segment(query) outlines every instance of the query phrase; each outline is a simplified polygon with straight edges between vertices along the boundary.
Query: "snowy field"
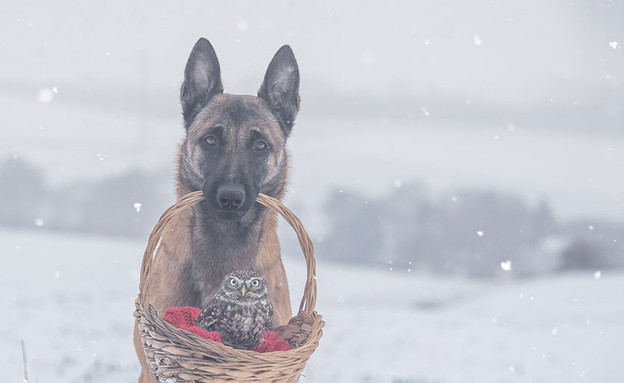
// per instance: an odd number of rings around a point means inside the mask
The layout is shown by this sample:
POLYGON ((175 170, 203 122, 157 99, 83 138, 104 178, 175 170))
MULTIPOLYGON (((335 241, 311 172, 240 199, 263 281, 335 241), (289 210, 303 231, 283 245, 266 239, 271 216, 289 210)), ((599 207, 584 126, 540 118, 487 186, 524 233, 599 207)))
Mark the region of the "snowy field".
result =
MULTIPOLYGON (((321 263, 318 270, 319 290, 318 310, 327 322, 320 346, 309 362, 303 382, 354 382, 475 383, 536 382, 553 383, 574 382, 619 383, 623 381, 622 361, 624 357, 624 274, 585 272, 532 280, 485 282, 429 276, 407 271, 358 268, 321 263)), ((2 230, 0 234, 0 303, 4 309, 0 325, 0 370, 4 382, 19 382, 24 378, 20 340, 24 340, 28 359, 29 382, 133 382, 138 374, 138 365, 132 344, 133 304, 137 292, 139 264, 144 242, 63 234, 2 230)), ((286 255, 293 302, 300 300, 304 268, 298 255, 286 255)))
MULTIPOLYGON (((430 2, 392 3, 287 2, 271 8, 250 1, 240 8, 219 2, 148 2, 107 1, 100 4, 62 0, 0 3, 0 45, 4 53, 0 75, 0 165, 18 158, 40 170, 50 196, 71 185, 79 191, 105 179, 133 171, 171 175, 159 185, 144 185, 173 192, 176 149, 184 134, 178 94, 190 48, 200 35, 210 38, 218 53, 226 92, 255 94, 275 49, 285 43, 292 45, 301 69, 301 111, 288 141, 292 168, 286 201, 320 245, 336 221, 325 207, 335 190, 353 191, 367 203, 404 185, 421 184, 431 201, 464 191, 486 191, 517 196, 533 206, 545 201, 560 225, 575 219, 589 222, 588 231, 603 220, 621 222, 624 215, 624 132, 618 124, 624 114, 624 8, 621 1, 430 2)), ((357 267, 326 263, 332 254, 320 255, 318 310, 328 323, 321 344, 306 368, 304 382, 472 383, 567 382, 624 383, 624 271, 592 270, 512 281, 501 268, 501 278, 489 281, 433 276, 417 271, 357 267)), ((134 300, 138 289, 139 264, 146 240, 50 232, 56 217, 44 210, 32 219, 31 232, 0 228, 0 302, 5 312, 0 318, 0 382, 23 382, 22 340, 28 360, 28 383, 136 382, 139 367, 132 341, 134 300)), ((295 308, 302 294, 304 266, 300 254, 284 255, 295 308)), ((292 250, 293 237, 284 237, 284 248, 292 250)), ((394 260, 398 254, 383 254, 381 259, 394 260)), ((147 213, 151 201, 141 201, 147 213)), ((280 235, 293 233, 282 226, 280 235)))

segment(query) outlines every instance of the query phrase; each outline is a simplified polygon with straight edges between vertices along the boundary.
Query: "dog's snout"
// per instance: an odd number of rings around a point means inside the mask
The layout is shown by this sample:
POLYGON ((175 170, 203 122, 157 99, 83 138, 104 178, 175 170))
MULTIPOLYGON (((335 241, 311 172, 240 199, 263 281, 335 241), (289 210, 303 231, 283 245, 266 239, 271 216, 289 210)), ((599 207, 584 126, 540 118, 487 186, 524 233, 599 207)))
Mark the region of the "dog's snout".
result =
POLYGON ((242 185, 229 184, 227 185, 223 185, 218 188, 216 195, 217 204, 220 208, 228 210, 235 210, 240 208, 243 204, 246 196, 244 188, 242 185))

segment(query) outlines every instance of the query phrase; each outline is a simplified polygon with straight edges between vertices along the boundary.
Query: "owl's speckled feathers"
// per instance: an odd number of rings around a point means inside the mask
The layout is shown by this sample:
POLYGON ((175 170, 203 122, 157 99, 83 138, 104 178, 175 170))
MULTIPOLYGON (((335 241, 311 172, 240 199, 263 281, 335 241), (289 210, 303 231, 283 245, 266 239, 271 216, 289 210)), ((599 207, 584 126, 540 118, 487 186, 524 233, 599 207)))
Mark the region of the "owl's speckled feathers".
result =
POLYGON ((241 349, 251 349, 258 345, 266 332, 271 329, 273 312, 273 308, 269 298, 266 279, 261 275, 253 271, 244 271, 238 270, 227 275, 222 282, 219 290, 200 315, 196 321, 197 325, 209 331, 218 331, 225 345, 241 349))

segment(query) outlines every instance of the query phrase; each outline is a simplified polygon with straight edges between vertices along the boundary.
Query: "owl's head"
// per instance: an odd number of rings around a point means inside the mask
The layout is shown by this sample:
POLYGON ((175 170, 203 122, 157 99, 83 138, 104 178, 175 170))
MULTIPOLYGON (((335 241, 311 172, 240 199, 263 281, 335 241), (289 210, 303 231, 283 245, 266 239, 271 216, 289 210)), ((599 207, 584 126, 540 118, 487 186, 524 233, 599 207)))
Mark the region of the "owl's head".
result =
POLYGON ((225 296, 234 300, 252 300, 267 296, 268 294, 267 282, 264 276, 256 272, 249 270, 246 271, 240 270, 227 274, 222 283, 221 290, 225 296))

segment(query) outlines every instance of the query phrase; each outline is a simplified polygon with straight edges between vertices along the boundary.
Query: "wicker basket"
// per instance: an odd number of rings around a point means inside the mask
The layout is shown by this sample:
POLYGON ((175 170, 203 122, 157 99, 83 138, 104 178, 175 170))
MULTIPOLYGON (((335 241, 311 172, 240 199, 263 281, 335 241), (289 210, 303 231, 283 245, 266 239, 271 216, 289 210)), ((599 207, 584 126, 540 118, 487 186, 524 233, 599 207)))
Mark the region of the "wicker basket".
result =
POLYGON ((156 379, 160 382, 172 383, 189 382, 297 382, 308 360, 317 347, 322 334, 324 323, 320 315, 314 311, 316 300, 316 286, 314 249, 310 239, 299 219, 278 200, 263 194, 258 195, 257 202, 279 212, 292 227, 296 233, 307 264, 307 278, 298 314, 291 319, 288 324, 274 329, 282 339, 286 340, 292 346, 291 350, 262 353, 246 350, 235 349, 177 328, 162 320, 154 308, 146 302, 146 288, 152 260, 166 225, 179 212, 203 200, 203 194, 199 192, 191 192, 165 211, 151 233, 143 258, 141 270, 141 277, 135 312, 147 362, 156 379))

